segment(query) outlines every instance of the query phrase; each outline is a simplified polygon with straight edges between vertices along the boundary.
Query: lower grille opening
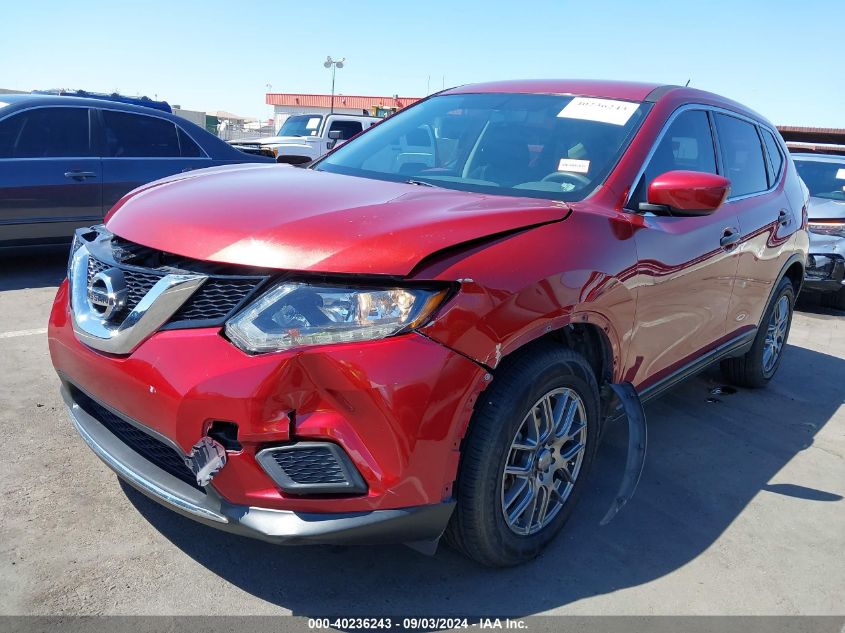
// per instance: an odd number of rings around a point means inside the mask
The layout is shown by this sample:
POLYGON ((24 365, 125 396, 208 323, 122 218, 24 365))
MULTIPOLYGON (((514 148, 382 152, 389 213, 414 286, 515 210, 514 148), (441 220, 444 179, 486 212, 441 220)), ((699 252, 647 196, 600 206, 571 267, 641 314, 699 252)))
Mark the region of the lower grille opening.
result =
POLYGON ((366 484, 346 453, 340 446, 327 442, 299 442, 295 444, 263 449, 256 455, 256 459, 265 471, 284 492, 300 495, 329 494, 361 494, 367 491, 366 484))
POLYGON ((196 477, 185 463, 183 455, 172 447, 114 413, 77 388, 70 386, 73 399, 85 412, 94 418, 127 446, 142 457, 176 478, 198 490, 204 492, 203 488, 197 484, 196 477))

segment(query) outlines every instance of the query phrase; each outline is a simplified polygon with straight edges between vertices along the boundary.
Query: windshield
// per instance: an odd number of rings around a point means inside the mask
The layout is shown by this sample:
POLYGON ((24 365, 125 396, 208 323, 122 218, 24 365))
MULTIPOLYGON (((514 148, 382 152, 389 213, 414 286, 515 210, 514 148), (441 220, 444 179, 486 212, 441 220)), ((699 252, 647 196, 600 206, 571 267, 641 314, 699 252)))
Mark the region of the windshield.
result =
POLYGON ((845 159, 838 161, 820 161, 794 158, 797 171, 809 190, 811 196, 841 201, 845 201, 845 159))
POLYGON ((287 118, 279 130, 277 136, 317 136, 319 129, 322 120, 322 116, 318 115, 295 115, 287 118))
POLYGON ((552 95, 495 93, 446 95, 432 98, 394 116, 338 149, 316 165, 315 169, 361 177, 426 184, 453 189, 503 195, 539 197, 563 200, 580 200, 605 179, 648 111, 649 105, 623 101, 552 95))

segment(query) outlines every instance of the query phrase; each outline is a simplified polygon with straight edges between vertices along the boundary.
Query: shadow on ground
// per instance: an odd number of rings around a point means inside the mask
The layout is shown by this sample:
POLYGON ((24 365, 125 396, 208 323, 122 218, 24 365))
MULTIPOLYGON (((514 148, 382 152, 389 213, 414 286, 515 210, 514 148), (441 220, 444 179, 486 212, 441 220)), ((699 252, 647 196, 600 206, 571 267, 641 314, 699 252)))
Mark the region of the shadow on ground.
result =
POLYGON ((25 289, 30 288, 57 287, 66 275, 69 246, 65 245, 58 245, 35 248, 23 249, 10 249, 0 250, 0 291, 25 289))
POLYGON ((845 311, 839 310, 821 305, 821 295, 818 293, 809 293, 802 290, 796 302, 796 310, 819 316, 840 317, 845 315, 845 311))
POLYGON ((223 533, 195 523, 165 509, 124 485, 126 493, 137 509, 163 535, 199 563, 246 592, 303 616, 396 614, 483 615, 530 615, 592 596, 651 581, 689 563, 710 546, 757 494, 786 494, 821 504, 842 499, 835 491, 814 490, 782 482, 770 485, 770 479, 794 456, 811 445, 815 436, 842 403, 841 376, 845 375, 845 360, 789 345, 779 375, 767 389, 718 396, 714 402, 709 390, 722 382, 715 369, 694 379, 647 406, 649 425, 649 454, 637 495, 612 523, 602 528, 598 525, 617 487, 625 454, 626 432, 623 424, 609 430, 590 478, 591 485, 569 524, 542 556, 521 568, 501 570, 483 569, 443 546, 431 559, 404 547, 277 547, 223 533), (813 393, 807 393, 801 375, 815 376, 813 393))

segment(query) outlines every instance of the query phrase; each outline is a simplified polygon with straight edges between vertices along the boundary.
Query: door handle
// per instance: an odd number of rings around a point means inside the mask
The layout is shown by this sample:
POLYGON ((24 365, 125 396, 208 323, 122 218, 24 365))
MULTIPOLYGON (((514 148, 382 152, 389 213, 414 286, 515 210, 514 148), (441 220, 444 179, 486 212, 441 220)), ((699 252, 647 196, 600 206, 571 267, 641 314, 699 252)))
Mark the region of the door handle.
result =
POLYGON ((720 240, 720 245, 723 250, 730 250, 741 240, 741 235, 738 229, 730 227, 725 229, 720 240))
POLYGON ((784 209, 780 209, 778 217, 778 221, 781 226, 787 226, 790 222, 790 214, 784 209))
POLYGON ((80 181, 90 178, 94 178, 98 175, 94 172, 75 170, 64 172, 64 176, 69 179, 72 179, 80 181))

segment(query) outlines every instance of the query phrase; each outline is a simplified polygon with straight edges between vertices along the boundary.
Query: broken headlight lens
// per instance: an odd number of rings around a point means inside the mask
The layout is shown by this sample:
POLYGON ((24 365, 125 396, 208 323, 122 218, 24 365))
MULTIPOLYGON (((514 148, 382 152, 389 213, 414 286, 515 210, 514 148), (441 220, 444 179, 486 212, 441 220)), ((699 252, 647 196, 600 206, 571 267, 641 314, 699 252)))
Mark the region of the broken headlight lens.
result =
POLYGON ((380 339, 406 331, 424 322, 443 300, 448 291, 416 288, 355 288, 333 285, 321 285, 289 282, 278 285, 248 306, 226 323, 225 331, 230 340, 244 351, 255 353, 278 351, 305 346, 380 339))

